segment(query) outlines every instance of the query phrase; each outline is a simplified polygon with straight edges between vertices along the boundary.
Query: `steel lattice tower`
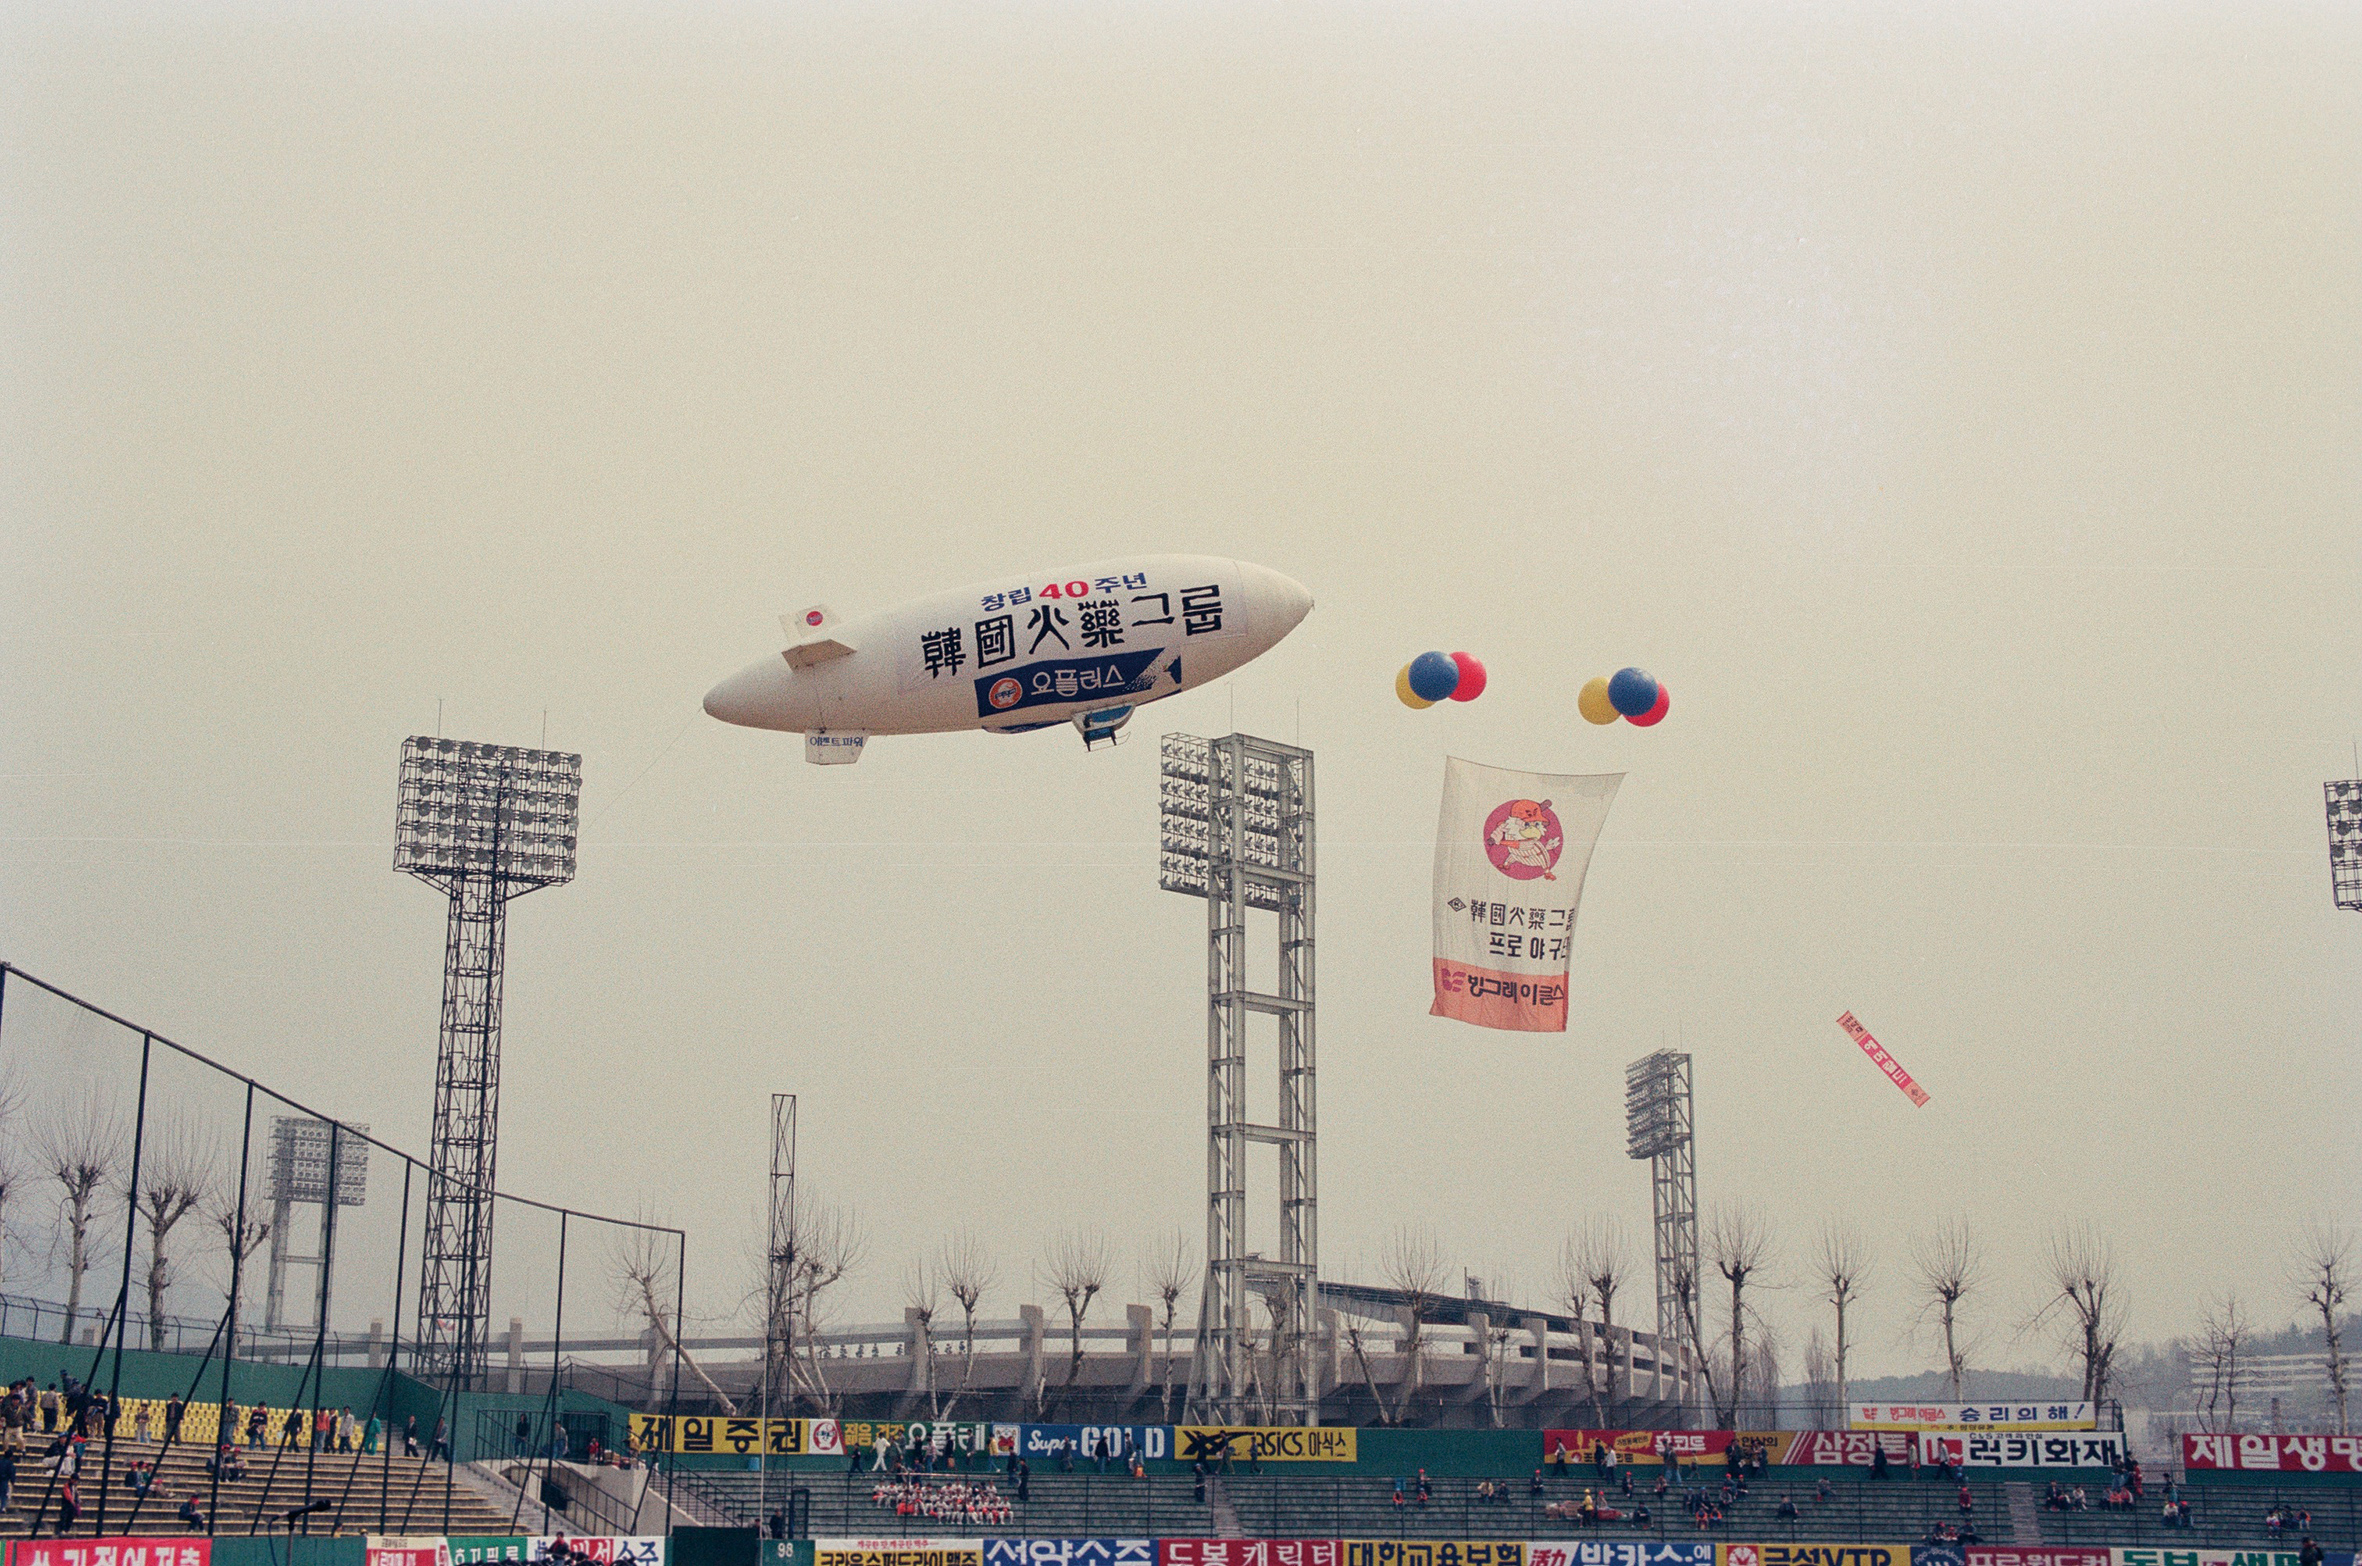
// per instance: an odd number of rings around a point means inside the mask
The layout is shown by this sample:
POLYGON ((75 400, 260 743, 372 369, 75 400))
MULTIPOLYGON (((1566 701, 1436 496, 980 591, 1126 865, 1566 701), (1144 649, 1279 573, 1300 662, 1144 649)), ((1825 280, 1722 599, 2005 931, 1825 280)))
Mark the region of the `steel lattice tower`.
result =
MULTIPOLYGON (((1659 1051, 1630 1064, 1625 1075, 1629 1157, 1650 1160, 1654 1225, 1657 1352, 1661 1361, 1670 1348, 1678 1367, 1683 1351, 1702 1352, 1697 1317, 1700 1308, 1699 1251, 1694 1150, 1691 1057, 1683 1052, 1659 1051)), ((1688 1385, 1687 1375, 1681 1373, 1676 1385, 1688 1385)))
POLYGON ((1315 866, 1312 753, 1239 733, 1215 740, 1165 735, 1160 758, 1160 886, 1206 901, 1208 970, 1207 1241, 1192 1397, 1210 1418, 1233 1423, 1251 1419, 1250 1405, 1265 1407, 1281 1423, 1316 1424, 1321 1393, 1317 1370, 1317 1111, 1315 1026, 1315 866), (1257 1142, 1275 1144, 1279 1163, 1278 1259, 1247 1249, 1247 1146, 1257 1142), (1277 1023, 1278 1125, 1255 1124, 1248 1117, 1248 1017, 1260 1012, 1277 1023), (1248 982, 1247 915, 1251 909, 1277 915, 1277 992, 1256 992, 1248 982), (1252 1296, 1262 1297, 1270 1317, 1269 1375, 1254 1374, 1252 1296))
POLYGON ((506 902, 573 877, 581 770, 579 755, 412 736, 403 744, 395 868, 435 885, 450 898, 424 1231, 415 1367, 420 1375, 468 1383, 484 1371, 492 1264, 506 902))

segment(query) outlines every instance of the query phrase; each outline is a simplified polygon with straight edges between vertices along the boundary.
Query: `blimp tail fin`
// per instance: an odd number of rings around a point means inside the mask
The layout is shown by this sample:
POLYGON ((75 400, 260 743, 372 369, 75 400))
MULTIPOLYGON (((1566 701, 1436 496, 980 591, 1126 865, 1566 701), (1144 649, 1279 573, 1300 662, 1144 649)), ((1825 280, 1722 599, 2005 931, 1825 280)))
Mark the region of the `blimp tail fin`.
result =
POLYGON ((799 613, 781 616, 781 624, 789 639, 782 655, 791 667, 800 669, 847 655, 857 649, 836 634, 838 617, 824 605, 815 605, 799 613))

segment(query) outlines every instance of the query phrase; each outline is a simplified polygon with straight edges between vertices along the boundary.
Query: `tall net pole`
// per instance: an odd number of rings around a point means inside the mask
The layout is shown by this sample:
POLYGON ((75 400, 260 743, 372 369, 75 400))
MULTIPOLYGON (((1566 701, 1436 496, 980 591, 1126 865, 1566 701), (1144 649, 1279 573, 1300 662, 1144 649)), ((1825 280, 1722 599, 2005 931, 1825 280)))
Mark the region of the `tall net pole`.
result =
POLYGON ((1668 1354, 1674 1359, 1676 1395, 1686 1407, 1694 1380, 1685 1350, 1698 1351, 1699 1251, 1694 1149, 1691 1057, 1683 1052, 1659 1051, 1630 1064, 1625 1075, 1629 1157, 1650 1162, 1654 1234, 1657 1358, 1661 1373, 1668 1354))
POLYGON ((465 1386, 485 1370, 493 1245, 506 902, 573 877, 581 771, 579 755, 413 736, 403 744, 395 868, 439 887, 449 900, 432 1133, 429 1153, 415 1365, 420 1374, 465 1386))
POLYGON ((766 1273, 766 1305, 761 1394, 765 1449, 761 1460, 760 1497, 762 1518, 767 1526, 769 1515, 769 1460, 770 1422, 775 1404, 792 1409, 792 1307, 796 1262, 795 1179, 797 1095, 773 1093, 766 1273))
POLYGON ((1312 752, 1239 733, 1213 740, 1171 733, 1160 751, 1160 886, 1206 902, 1208 999, 1206 1265, 1191 1397, 1207 1418, 1243 1423, 1261 1405, 1280 1423, 1317 1424, 1321 1389, 1318 1373, 1317 1093, 1315 1011, 1315 850, 1312 752), (1277 1259, 1252 1252, 1247 1233, 1247 1147, 1255 1142, 1276 1145, 1279 1163, 1277 1259), (1249 1119, 1247 1077, 1248 1018, 1270 1014, 1277 1025, 1278 1124, 1258 1124, 1249 1119), (1247 916, 1252 909, 1277 916, 1277 988, 1266 994, 1248 984, 1247 916), (1256 1374, 1252 1303, 1264 1302, 1272 1324, 1268 1374, 1256 1374))
POLYGON ((2332 877, 2333 900, 2339 909, 2362 912, 2362 780, 2331 781, 2324 785, 2332 877))

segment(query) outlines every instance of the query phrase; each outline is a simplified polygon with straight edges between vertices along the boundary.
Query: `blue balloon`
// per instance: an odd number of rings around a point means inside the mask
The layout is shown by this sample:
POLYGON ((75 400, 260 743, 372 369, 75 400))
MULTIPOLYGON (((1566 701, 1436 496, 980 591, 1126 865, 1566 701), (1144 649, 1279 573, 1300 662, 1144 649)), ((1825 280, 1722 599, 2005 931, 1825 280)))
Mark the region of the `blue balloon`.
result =
POLYGON ((1658 681, 1645 670, 1629 667, 1619 671, 1610 678, 1608 692, 1610 703, 1619 714, 1629 717, 1644 715, 1655 705, 1659 691, 1658 681))
POLYGON ((1445 653, 1429 651, 1418 655, 1409 666, 1408 681, 1415 694, 1427 701, 1438 702, 1450 697, 1459 683, 1458 665, 1445 653))

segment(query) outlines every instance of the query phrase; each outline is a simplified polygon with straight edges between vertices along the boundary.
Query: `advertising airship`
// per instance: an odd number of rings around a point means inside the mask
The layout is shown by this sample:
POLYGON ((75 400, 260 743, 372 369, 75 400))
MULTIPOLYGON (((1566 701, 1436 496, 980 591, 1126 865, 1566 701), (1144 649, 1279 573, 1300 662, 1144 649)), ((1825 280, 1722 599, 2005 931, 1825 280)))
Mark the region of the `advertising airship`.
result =
POLYGON ((806 735, 805 759, 818 765, 856 762, 869 736, 979 730, 1010 735, 1072 722, 1088 749, 1113 740, 1138 706, 1216 681, 1270 649, 1302 621, 1314 602, 1302 584, 1264 567, 1217 556, 1149 555, 1006 578, 923 598, 865 615, 839 615, 825 605, 781 617, 788 644, 712 687, 703 700, 706 713, 731 724, 806 735))

